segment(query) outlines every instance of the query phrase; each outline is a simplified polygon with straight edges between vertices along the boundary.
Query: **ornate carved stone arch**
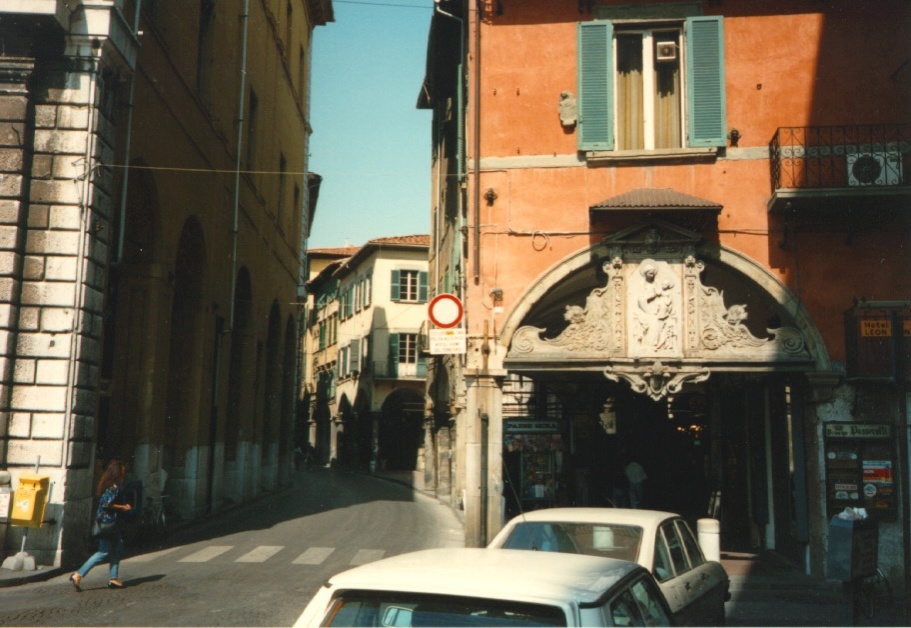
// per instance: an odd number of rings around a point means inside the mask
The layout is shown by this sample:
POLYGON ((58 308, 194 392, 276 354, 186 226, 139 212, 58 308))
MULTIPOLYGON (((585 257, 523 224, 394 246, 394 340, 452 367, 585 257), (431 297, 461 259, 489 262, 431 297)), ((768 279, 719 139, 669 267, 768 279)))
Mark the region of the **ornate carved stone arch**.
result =
POLYGON ((820 335, 800 302, 787 287, 760 264, 741 253, 714 243, 703 242, 698 234, 658 220, 631 227, 565 259, 544 273, 513 307, 499 338, 506 369, 601 370, 608 379, 628 382, 634 389, 656 399, 678 392, 685 383, 704 381, 714 371, 764 371, 779 370, 829 372, 830 362, 820 335), (753 303, 767 322, 763 327, 748 318, 753 303), (706 283, 702 276, 709 266, 712 270, 706 283), (540 320, 548 321, 545 327, 535 325, 540 320), (734 296, 724 295, 727 288, 734 296))

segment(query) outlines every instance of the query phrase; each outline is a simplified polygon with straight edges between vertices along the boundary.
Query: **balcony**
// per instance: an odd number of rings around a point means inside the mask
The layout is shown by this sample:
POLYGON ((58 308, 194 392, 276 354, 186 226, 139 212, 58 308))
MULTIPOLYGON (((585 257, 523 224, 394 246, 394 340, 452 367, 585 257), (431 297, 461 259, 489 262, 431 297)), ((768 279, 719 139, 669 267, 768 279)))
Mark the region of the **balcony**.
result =
POLYGON ((801 212, 820 209, 826 211, 844 207, 861 210, 878 209, 907 209, 911 200, 911 125, 888 125, 827 126, 813 127, 783 127, 778 129, 770 143, 771 195, 768 206, 770 212, 801 212))
POLYGON ((426 361, 422 358, 415 363, 402 363, 383 360, 376 360, 372 362, 373 373, 374 379, 420 380, 426 378, 427 370, 426 361))

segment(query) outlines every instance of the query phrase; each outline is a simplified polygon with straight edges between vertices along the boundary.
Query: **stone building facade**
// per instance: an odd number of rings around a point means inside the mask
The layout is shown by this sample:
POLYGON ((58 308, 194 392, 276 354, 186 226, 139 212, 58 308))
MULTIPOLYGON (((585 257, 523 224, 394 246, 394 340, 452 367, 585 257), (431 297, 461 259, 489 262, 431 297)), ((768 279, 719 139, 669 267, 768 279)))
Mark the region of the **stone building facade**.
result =
MULTIPOLYGON (((427 269, 428 235, 412 235, 372 239, 349 256, 329 263, 307 283, 314 303, 308 322, 312 365, 309 397, 309 441, 315 448, 319 461, 369 470, 384 470, 414 473, 416 485, 423 483, 424 454, 424 382, 426 373, 427 269)), ((326 255, 319 249, 310 256, 326 255)))
POLYGON ((911 26, 909 6, 901 2, 690 2, 442 0, 436 5, 428 42, 427 71, 417 105, 434 111, 431 296, 449 291, 465 302, 466 354, 433 356, 428 365, 428 439, 436 462, 427 481, 441 493, 465 504, 468 543, 483 546, 509 515, 553 505, 609 505, 624 483, 621 463, 634 456, 648 471, 646 506, 721 519, 722 551, 776 550, 823 578, 830 518, 847 508, 866 508, 878 527, 880 565, 899 580, 909 566, 908 430, 911 401, 911 278, 909 204, 911 80, 906 51, 890 44, 911 26))
MULTIPOLYGON (((303 295, 305 243, 320 178, 307 171, 312 29, 333 20, 330 0, 244 0, 167 3, 153 0, 58 1, 5 3, 0 9, 0 126, 0 207, 2 211, 2 364, 0 368, 0 467, 9 471, 15 490, 20 473, 37 469, 50 477, 50 497, 44 524, 29 535, 27 550, 42 564, 72 564, 83 559, 99 468, 112 456, 125 459, 136 499, 150 474, 166 473, 171 520, 188 521, 238 505, 287 482, 290 470, 298 352, 299 297, 303 295)), ((18 548, 23 528, 2 524, 8 554, 18 548)))

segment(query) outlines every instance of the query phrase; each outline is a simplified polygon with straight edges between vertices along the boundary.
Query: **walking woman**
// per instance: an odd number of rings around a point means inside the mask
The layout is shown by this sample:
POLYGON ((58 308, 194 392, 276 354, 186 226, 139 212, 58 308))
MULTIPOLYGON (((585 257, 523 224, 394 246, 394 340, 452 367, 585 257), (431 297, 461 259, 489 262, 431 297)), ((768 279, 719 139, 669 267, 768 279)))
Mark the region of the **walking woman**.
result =
POLYGON ((119 513, 131 511, 130 503, 116 503, 123 485, 126 469, 124 463, 118 460, 112 460, 104 472, 97 487, 100 500, 96 516, 97 525, 93 529, 100 527, 109 531, 98 536, 99 544, 98 551, 89 558, 80 569, 71 575, 70 579, 77 591, 81 591, 81 581, 93 567, 106 561, 110 562, 108 588, 123 588, 123 584, 118 578, 120 560, 124 549, 124 545, 118 520, 119 513))

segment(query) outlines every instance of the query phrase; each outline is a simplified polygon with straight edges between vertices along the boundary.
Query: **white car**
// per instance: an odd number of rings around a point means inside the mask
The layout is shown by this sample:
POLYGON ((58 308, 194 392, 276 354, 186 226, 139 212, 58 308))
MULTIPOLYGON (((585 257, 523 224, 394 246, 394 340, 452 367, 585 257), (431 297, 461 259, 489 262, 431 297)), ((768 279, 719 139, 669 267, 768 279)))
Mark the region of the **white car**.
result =
POLYGON ((632 562, 578 555, 524 551, 504 552, 478 548, 448 548, 413 552, 362 565, 332 577, 315 595, 295 624, 295 628, 318 626, 672 626, 671 613, 652 576, 642 567, 632 562))
POLYGON ((722 625, 725 620, 725 602, 730 599, 728 576, 720 562, 707 561, 687 522, 677 514, 650 510, 610 508, 553 508, 534 511, 513 518, 495 537, 487 547, 494 548, 563 552, 615 558, 637 562, 653 574, 679 625, 722 625))

